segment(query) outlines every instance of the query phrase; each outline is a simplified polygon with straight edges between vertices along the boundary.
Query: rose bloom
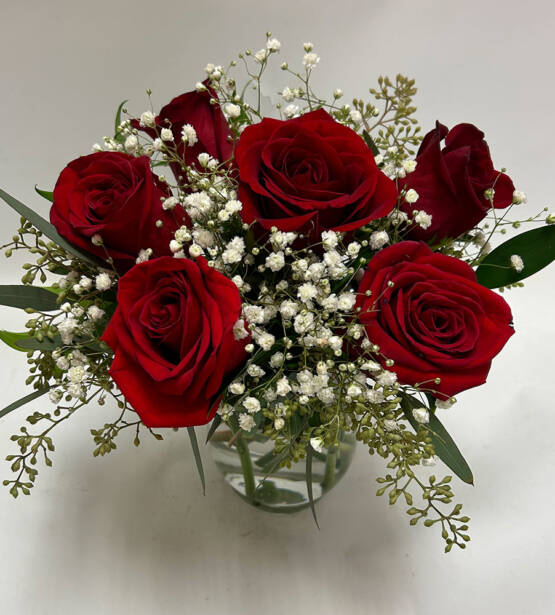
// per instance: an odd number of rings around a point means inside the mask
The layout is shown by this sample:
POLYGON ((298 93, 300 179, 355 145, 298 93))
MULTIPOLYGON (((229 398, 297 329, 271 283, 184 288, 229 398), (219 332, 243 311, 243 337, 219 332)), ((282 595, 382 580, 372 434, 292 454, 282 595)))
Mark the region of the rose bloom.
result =
POLYGON ((218 407, 217 400, 224 378, 242 364, 246 357, 245 346, 249 339, 236 341, 232 328, 241 315, 241 301, 237 287, 222 274, 210 267, 202 256, 196 260, 162 257, 137 265, 120 279, 117 299, 118 306, 102 338, 115 351, 110 376, 147 427, 176 427, 202 425, 210 421, 218 407))
MULTIPOLYGON (((161 109, 155 120, 156 128, 141 127, 138 120, 132 120, 132 125, 136 128, 143 131, 153 138, 159 137, 161 129, 168 128, 173 132, 174 144, 166 143, 171 150, 175 144, 179 156, 188 165, 198 167, 198 154, 207 153, 220 162, 224 162, 232 158, 233 146, 229 126, 218 104, 210 104, 211 99, 217 100, 217 93, 209 86, 209 82, 205 81, 206 90, 200 91, 196 90, 182 94, 174 98, 161 109), (195 130, 198 140, 193 146, 185 145, 182 140, 182 127, 189 123, 195 130)), ((183 174, 181 166, 175 162, 169 164, 176 178, 183 174)))
POLYGON ((402 203, 402 209, 411 216, 413 209, 423 210, 432 216, 431 226, 426 229, 415 227, 410 233, 410 239, 439 239, 447 237, 455 238, 475 227, 486 215, 490 207, 490 201, 483 195, 487 189, 494 188, 493 204, 495 208, 505 208, 512 203, 514 187, 512 180, 505 174, 494 169, 488 145, 484 139, 484 133, 472 124, 459 124, 450 130, 445 126, 436 121, 436 127, 425 136, 421 144, 416 157, 417 164, 416 169, 401 181, 408 189, 413 188, 419 195, 419 199, 414 204, 402 203), (446 143, 442 149, 441 144, 444 139, 446 143))
POLYGON ((390 369, 396 373, 401 383, 413 385, 422 384, 423 388, 433 390, 436 396, 445 399, 461 391, 485 383, 493 357, 498 354, 514 331, 511 325, 512 319, 510 308, 501 296, 478 284, 473 269, 465 263, 455 258, 434 252, 423 242, 404 241, 380 251, 371 259, 359 287, 356 307, 361 308, 360 319, 371 342, 378 345, 385 358, 394 359, 394 364, 390 369), (432 382, 438 376, 441 380, 439 384, 432 382))
POLYGON ((286 121, 265 118, 259 123, 246 128, 243 132, 236 150, 236 161, 240 176, 239 198, 243 204, 242 217, 246 223, 258 222, 265 230, 274 226, 283 231, 307 231, 316 240, 324 230, 349 231, 359 228, 372 220, 385 216, 392 210, 397 198, 395 184, 378 169, 371 151, 360 137, 351 129, 337 122, 324 110, 318 110, 286 121))
POLYGON ((99 152, 78 158, 67 165, 58 178, 53 194, 53 203, 50 213, 50 221, 64 238, 86 252, 105 260, 107 252, 113 259, 115 266, 121 273, 133 266, 141 249, 152 248, 154 256, 170 254, 169 243, 178 226, 189 221, 182 207, 171 213, 163 210, 161 200, 171 195, 168 189, 151 171, 148 157, 134 157, 120 152, 99 152), (91 238, 95 235, 100 235, 104 245, 94 245, 91 238), (156 220, 161 220, 163 224, 161 228, 156 227, 156 220))

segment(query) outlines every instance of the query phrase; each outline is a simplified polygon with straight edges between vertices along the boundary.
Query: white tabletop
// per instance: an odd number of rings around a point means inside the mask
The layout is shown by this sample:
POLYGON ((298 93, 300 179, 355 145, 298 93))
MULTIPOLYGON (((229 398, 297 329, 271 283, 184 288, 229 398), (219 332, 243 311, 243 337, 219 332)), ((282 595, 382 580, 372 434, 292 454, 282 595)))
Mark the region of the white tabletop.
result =
MULTIPOLYGON (((207 496, 202 498, 186 432, 168 433, 165 442, 145 441, 138 450, 124 434, 115 453, 93 460, 90 431, 114 416, 113 408, 84 408, 55 434, 54 468, 41 468, 33 495, 14 501, 5 489, 0 490, 0 526, 1 530, 0 587, 1 612, 16 615, 168 614, 183 613, 270 615, 287 613, 421 615, 546 615, 555 611, 553 480, 555 466, 553 382, 555 271, 554 266, 508 294, 517 332, 495 362, 487 385, 460 395, 458 404, 442 416, 475 472, 476 487, 456 485, 456 492, 472 519, 470 547, 444 556, 436 529, 410 528, 402 507, 392 509, 374 495, 382 461, 359 448, 350 473, 318 507, 321 530, 315 528, 308 510, 291 517, 262 513, 246 505, 222 482, 206 450, 207 496)), ((379 74, 407 73, 417 78, 419 117, 426 130, 437 118, 447 124, 472 121, 486 132, 497 168, 504 166, 528 198, 523 217, 553 202, 553 143, 555 119, 553 72, 555 5, 550 1, 386 2, 253 2, 102 0, 86 3, 64 0, 13 2, 3 1, 0 26, 1 103, 0 185, 46 214, 47 208, 33 192, 34 184, 50 189, 63 166, 111 131, 115 106, 126 97, 138 114, 147 107, 144 90, 150 86, 157 106, 195 85, 206 62, 225 63, 241 48, 261 48, 267 28, 282 42, 282 58, 299 64, 304 40, 311 40, 322 59, 315 71, 315 84, 325 94, 340 86, 348 98, 364 96, 379 74)), ((25 356, 0 348, 2 407, 25 393, 25 356)), ((37 404, 0 419, 0 457, 15 451, 9 439, 37 404)), ((1 308, 2 328, 18 330, 25 320, 16 310, 1 308)), ((12 235, 18 217, 0 207, 2 243, 12 235)), ((17 261, 2 261, 2 283, 18 282, 17 261)), ((273 72, 266 95, 288 84, 284 73, 273 72)), ((7 462, 2 462, 1 478, 11 476, 7 462)))

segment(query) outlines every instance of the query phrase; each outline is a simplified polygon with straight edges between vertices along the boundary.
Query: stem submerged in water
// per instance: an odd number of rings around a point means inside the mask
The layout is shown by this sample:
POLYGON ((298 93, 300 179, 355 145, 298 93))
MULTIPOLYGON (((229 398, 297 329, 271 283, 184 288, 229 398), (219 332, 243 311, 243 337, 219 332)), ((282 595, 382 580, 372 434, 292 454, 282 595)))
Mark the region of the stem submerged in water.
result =
POLYGON ((245 495, 249 501, 253 502, 255 489, 254 471, 252 461, 247 443, 242 436, 239 436, 235 444, 240 460, 244 479, 245 481, 245 495))
POLYGON ((333 446, 328 449, 328 452, 326 457, 325 470, 324 477, 321 483, 322 490, 328 490, 334 486, 335 480, 335 476, 337 453, 337 447, 333 446))

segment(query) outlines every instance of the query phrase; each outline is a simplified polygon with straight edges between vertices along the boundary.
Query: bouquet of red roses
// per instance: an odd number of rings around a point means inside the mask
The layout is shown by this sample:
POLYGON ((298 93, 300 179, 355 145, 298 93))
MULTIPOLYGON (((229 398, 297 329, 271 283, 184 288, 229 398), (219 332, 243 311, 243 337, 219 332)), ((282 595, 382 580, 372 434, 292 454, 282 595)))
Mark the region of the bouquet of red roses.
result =
POLYGON ((13 439, 20 451, 7 458, 16 477, 4 481, 13 496, 29 493, 37 475, 36 461, 51 465, 51 431, 84 405, 114 400, 118 410, 113 422, 92 430, 96 457, 116 449, 115 438, 127 429, 138 446, 142 430, 162 440, 158 428, 187 428, 203 485, 202 458, 195 428, 207 424, 216 462, 230 484, 249 502, 269 510, 294 510, 313 505, 347 471, 357 439, 387 462, 378 493, 406 503, 411 524, 439 525, 448 551, 469 541, 467 521, 453 500, 450 475, 438 480, 428 469, 439 457, 461 481, 474 482, 470 468, 438 417, 461 391, 485 383, 492 361, 514 332, 510 307, 495 290, 522 286, 521 280, 550 263, 555 256, 555 217, 543 214, 527 220, 509 220, 509 212, 527 200, 504 171, 495 169, 483 132, 467 122, 449 128, 439 123, 422 138, 413 112, 414 81, 400 75, 393 80, 380 77, 370 99, 342 105, 340 89, 327 99, 314 94, 310 78, 320 58, 307 42, 299 72, 280 64, 291 83, 282 89, 272 117, 263 116, 262 80, 267 66, 280 51, 280 42, 268 34, 264 49, 242 53, 226 67, 206 65, 206 79, 155 112, 130 115, 122 102, 116 114, 115 134, 63 168, 52 192, 36 190, 52 203, 49 223, 3 190, 0 195, 21 217, 20 228, 3 251, 27 250, 34 261, 25 265, 21 285, 0 286, 0 304, 24 309, 30 316, 24 333, 0 331, 3 342, 27 354, 33 392, 0 412, 0 417, 47 393, 54 409, 34 412, 13 439), (491 251, 489 238, 523 222, 547 223, 512 238, 491 251), (243 66, 246 77, 235 77, 237 63, 243 66))

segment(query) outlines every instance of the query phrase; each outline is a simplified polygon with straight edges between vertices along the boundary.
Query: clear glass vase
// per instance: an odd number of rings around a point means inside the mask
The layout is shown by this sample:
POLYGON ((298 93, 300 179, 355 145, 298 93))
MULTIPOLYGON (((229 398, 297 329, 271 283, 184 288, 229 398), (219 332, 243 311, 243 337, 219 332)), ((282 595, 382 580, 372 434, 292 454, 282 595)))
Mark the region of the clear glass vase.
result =
MULTIPOLYGON (((261 434, 249 435, 248 439, 243 436, 236 440, 227 426, 221 425, 210 440, 212 456, 227 483, 245 500, 253 505, 272 512, 293 512, 306 508, 310 504, 309 500, 306 470, 306 459, 292 464, 290 468, 272 469, 276 461, 273 454, 274 442, 261 434)), ((350 466, 355 450, 356 441, 353 433, 340 432, 338 445, 320 452, 313 452, 312 465, 312 493, 314 502, 319 500, 337 484, 350 466)))

